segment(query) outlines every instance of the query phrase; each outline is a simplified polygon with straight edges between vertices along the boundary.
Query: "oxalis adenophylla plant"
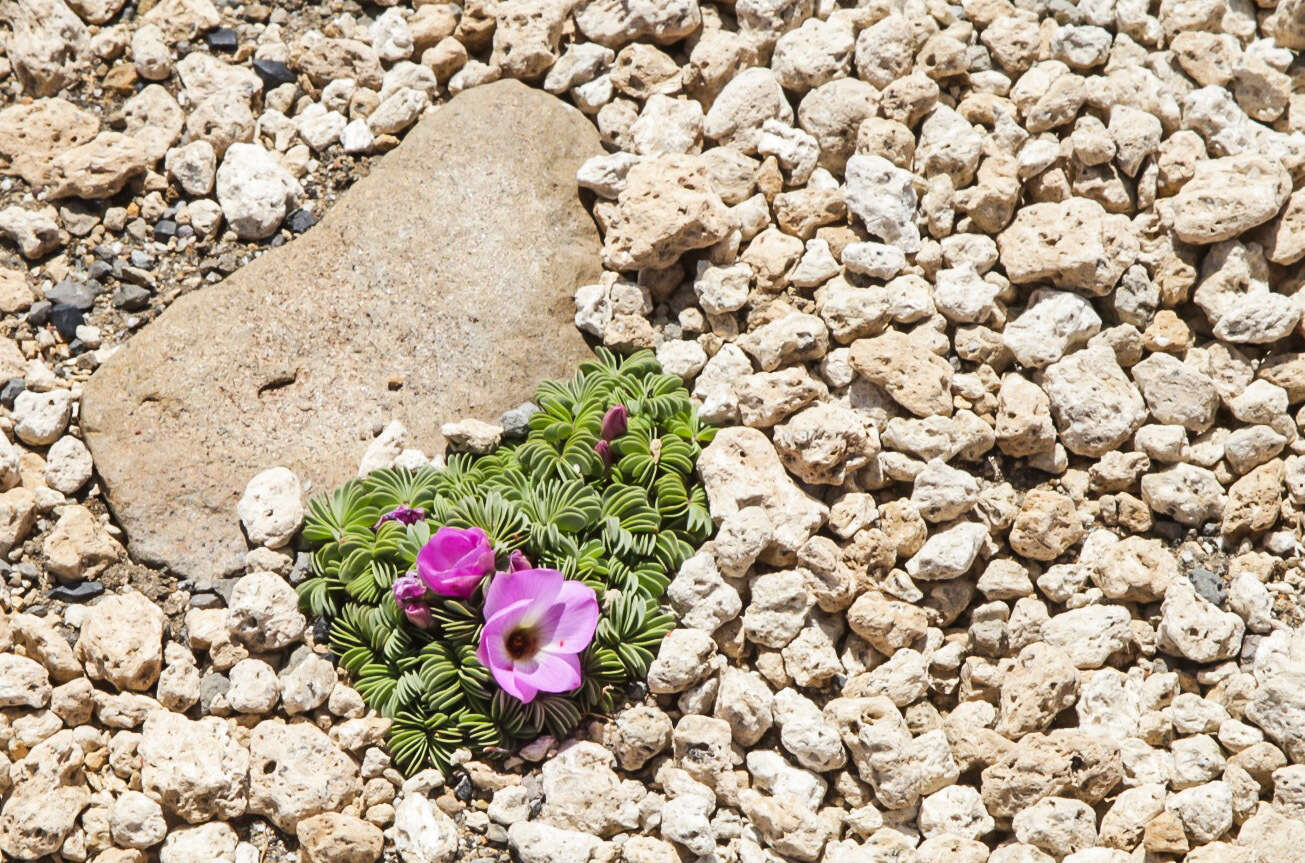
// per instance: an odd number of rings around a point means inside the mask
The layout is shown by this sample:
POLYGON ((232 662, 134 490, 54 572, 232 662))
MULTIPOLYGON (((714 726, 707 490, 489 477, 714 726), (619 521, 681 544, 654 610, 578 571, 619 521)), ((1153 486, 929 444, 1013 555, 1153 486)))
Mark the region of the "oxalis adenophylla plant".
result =
POLYGON ((571 380, 541 385, 526 439, 506 443, 488 455, 454 454, 444 469, 380 470, 312 501, 302 535, 314 550, 312 576, 298 587, 306 610, 328 621, 331 648, 369 706, 393 720, 387 743, 396 766, 408 774, 430 766, 447 772, 453 751, 465 747, 477 756, 502 754, 542 733, 567 735, 586 713, 609 713, 645 675, 662 638, 674 623, 660 602, 675 571, 713 531, 704 490, 695 473, 697 458, 715 430, 701 424, 680 378, 663 374, 650 351, 622 358, 602 349, 571 380))

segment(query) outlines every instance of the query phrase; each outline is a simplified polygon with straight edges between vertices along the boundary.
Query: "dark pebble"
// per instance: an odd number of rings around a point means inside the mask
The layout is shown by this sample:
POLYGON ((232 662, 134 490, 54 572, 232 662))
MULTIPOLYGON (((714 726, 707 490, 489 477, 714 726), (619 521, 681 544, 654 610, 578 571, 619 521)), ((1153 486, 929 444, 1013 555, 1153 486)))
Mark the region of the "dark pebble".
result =
POLYGON ((168 219, 162 219, 155 225, 154 232, 154 236, 157 241, 164 242, 177 234, 178 226, 176 222, 168 219))
POLYGON ((201 609, 207 609, 224 608, 224 603, 222 599, 218 594, 211 592, 193 593, 189 602, 190 607, 201 609))
POLYGON ((66 343, 75 340, 76 328, 85 322, 85 313, 80 309, 71 305, 61 303, 52 307, 49 314, 49 319, 66 343))
POLYGON ((330 644, 330 619, 324 616, 320 618, 315 622, 314 629, 314 641, 320 644, 330 644))
POLYGON ((4 382, 0 390, 0 404, 7 408, 12 409, 18 395, 22 393, 25 389, 25 382, 23 378, 12 378, 4 382))
POLYGON ((252 64, 255 71, 263 82, 265 89, 273 89, 279 85, 296 82, 296 78, 294 74, 285 63, 279 61, 264 59, 255 59, 252 64))
POLYGON ((501 416, 499 423, 504 431, 504 437, 510 439, 517 439, 525 437, 529 429, 530 418, 540 410, 536 405, 530 402, 526 402, 508 411, 501 416))
POLYGON ((314 215, 306 209, 300 208, 290 213, 286 220, 286 226, 293 232, 297 234, 304 232, 315 225, 317 221, 314 215))
POLYGON ((105 588, 102 583, 95 581, 83 581, 68 585, 59 585, 53 588, 49 594, 50 598, 71 603, 85 602, 102 594, 105 588))
POLYGON ((92 263, 88 269, 88 274, 90 278, 101 282, 113 273, 112 265, 102 260, 97 260, 92 263))
POLYGON ((88 310, 93 307, 98 285, 71 279, 63 279, 45 292, 46 299, 56 304, 68 305, 81 310, 88 310))
POLYGON ((236 31, 231 28, 217 28, 206 33, 203 38, 211 50, 232 53, 238 48, 238 37, 236 31))
POLYGON ((471 801, 473 794, 473 789, 471 781, 468 775, 463 774, 459 779, 454 789, 454 795, 460 801, 465 803, 471 801))
POLYGON ((130 311, 137 311, 147 307, 151 295, 149 291, 142 287, 130 284, 123 284, 116 289, 113 296, 114 305, 119 308, 130 311))
POLYGON ((27 321, 34 326, 43 326, 49 319, 50 312, 54 304, 47 300, 41 300, 31 305, 26 316, 27 321))
POLYGON ((1197 565, 1188 572, 1188 577, 1198 594, 1216 606, 1222 606, 1226 598, 1227 593, 1222 579, 1219 575, 1197 565))

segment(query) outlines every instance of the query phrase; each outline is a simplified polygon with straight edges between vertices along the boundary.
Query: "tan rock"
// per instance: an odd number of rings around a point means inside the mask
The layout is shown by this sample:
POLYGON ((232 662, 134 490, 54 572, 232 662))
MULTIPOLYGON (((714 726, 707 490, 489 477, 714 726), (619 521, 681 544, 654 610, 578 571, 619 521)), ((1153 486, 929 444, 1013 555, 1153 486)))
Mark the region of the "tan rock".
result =
POLYGON ((51 161, 48 176, 49 196, 54 199, 72 197, 99 199, 110 197, 120 192, 129 181, 143 173, 154 161, 146 145, 135 138, 115 132, 102 132, 89 142, 65 151, 51 161))
POLYGON ((1292 188, 1291 178, 1281 161, 1252 152, 1198 162, 1193 176, 1174 198, 1174 232, 1184 242, 1204 244, 1230 239, 1273 218, 1287 200, 1292 188))
POLYGON ((5 854, 21 860, 35 860, 55 854, 75 827, 78 816, 91 800, 83 769, 83 751, 71 730, 62 730, 35 746, 25 757, 10 768, 13 790, 0 811, 0 848, 5 854))
POLYGON ((69 505, 63 509, 54 528, 46 538, 42 547, 47 559, 46 567, 58 577, 71 581, 97 577, 108 565, 121 558, 122 548, 92 513, 82 505, 69 505))
POLYGON ((300 821, 296 829, 296 835, 310 863, 374 863, 380 856, 383 843, 383 832, 374 825, 355 817, 336 813, 324 813, 300 821))
POLYGON ((1141 395, 1120 367, 1113 350, 1104 345, 1095 345, 1075 352, 1048 367, 1042 374, 1041 384, 1050 401, 1050 407, 1063 443, 1068 450, 1079 455, 1098 457, 1115 448, 1129 437, 1147 418, 1146 405, 1141 395))
POLYGON ((1221 533, 1227 537, 1237 538, 1250 534, 1258 534, 1270 529, 1277 522, 1281 503, 1285 470, 1281 459, 1275 459, 1254 469, 1229 487, 1227 500, 1221 525, 1221 533))
POLYGON ((797 551, 825 521, 829 510, 794 483, 783 466, 770 440, 759 430, 743 427, 722 428, 699 458, 698 470, 703 480, 713 517, 722 521, 745 507, 759 505, 777 528, 772 541, 762 558, 779 566, 795 560, 797 551))
POLYGON ((1009 535, 1010 547, 1020 555, 1037 561, 1053 561, 1083 537, 1084 529, 1072 499, 1065 495, 1046 489, 1035 489, 1026 495, 1009 535))
POLYGON ((572 324, 574 288, 597 281, 597 231, 575 192, 576 168, 602 147, 589 121, 545 93, 505 80, 460 94, 416 127, 303 238, 268 253, 221 285, 187 294, 110 358, 85 386, 80 424, 136 559, 164 564, 199 581, 241 570, 247 545, 231 512, 248 479, 271 465, 283 465, 317 489, 328 489, 349 477, 367 443, 357 440, 367 405, 380 405, 415 433, 410 447, 438 452, 440 422, 464 416, 495 417, 530 396, 541 379, 567 376, 591 353, 572 324), (180 349, 196 340, 195 328, 218 312, 253 321, 271 307, 288 315, 282 325, 206 331, 203 357, 180 349), (305 404, 338 404, 347 391, 355 408, 319 416, 309 437, 295 429, 305 404), (328 323, 365 307, 376 324, 366 329, 369 348, 353 345, 362 332, 328 323), (551 239, 526 246, 511 239, 521 232, 551 239), (405 188, 408 205, 395 214, 394 188, 405 188), (485 146, 467 149, 467 139, 482 140, 485 146), (414 247, 409 236, 427 238, 414 247))
POLYGON ((0 154, 10 159, 10 170, 34 186, 43 186, 47 183, 51 160, 65 151, 86 143, 93 139, 100 130, 99 118, 61 98, 45 98, 26 104, 14 105, 0 112, 0 154))
POLYGON ((917 416, 950 416, 952 412, 951 382, 953 371, 950 364, 943 358, 924 350, 908 335, 896 330, 890 330, 881 335, 855 341, 851 347, 851 364, 857 372, 886 391, 894 400, 917 416))
POLYGON ((120 689, 141 691, 149 689, 158 677, 162 661, 162 640, 166 619, 162 611, 140 592, 129 592, 107 596, 89 609, 76 644, 77 657, 85 664, 88 677, 105 681, 120 689))
POLYGON ((358 765, 323 732, 313 724, 303 722, 288 724, 279 718, 258 723, 250 736, 249 811, 266 817, 284 831, 294 831, 302 820, 322 813, 339 811, 361 794, 362 782, 358 765))
POLYGON ((887 656, 892 656, 898 649, 909 646, 917 639, 923 637, 929 624, 928 618, 924 610, 911 603, 890 599, 878 592, 872 591, 861 594, 847 611, 848 624, 856 634, 865 639, 872 647, 887 656))
POLYGON ((1129 219, 1124 215, 1108 214, 1098 202, 1075 197, 1058 203, 1036 203, 1021 208, 1010 225, 997 236, 1001 263, 1008 278, 1015 283, 1050 281, 1058 287, 1098 297, 1107 294, 1137 257, 1139 245, 1129 219))
POLYGON ((142 790, 159 800, 166 809, 188 823, 197 824, 214 819, 232 819, 244 814, 247 806, 250 758, 248 748, 237 740, 234 725, 214 716, 191 721, 185 715, 158 709, 145 719, 139 746, 142 790))
POLYGON ((1011 817, 1036 801, 1049 796, 1071 797, 1089 803, 1099 802, 1122 781, 1123 771, 1118 746, 1110 739, 1079 734, 1070 730, 1056 730, 1047 734, 1035 733, 1024 737, 1016 747, 982 771, 981 790, 985 806, 993 817, 1011 817))
POLYGON ((1060 712, 1072 706, 1078 698, 1079 682, 1078 670, 1064 651, 1045 643, 1034 643, 1024 648, 1016 659, 1014 665, 1001 679, 1000 716, 997 731, 1013 740, 1035 731, 1043 731, 1051 725, 1060 712))
POLYGON ((0 312, 8 314, 21 311, 29 307, 37 299, 37 295, 29 285, 23 273, 15 270, 0 270, 0 312))
POLYGON ((1049 400, 1041 388, 1016 373, 1009 373, 1003 377, 998 397, 995 433, 998 447, 1009 456, 1023 457, 1051 451, 1056 442, 1056 431, 1051 417, 1049 400))
POLYGON ((1138 536, 1129 536, 1105 549, 1091 567, 1089 576, 1109 599, 1139 602, 1153 602, 1162 598, 1170 584, 1181 575, 1175 557, 1159 540, 1138 536))
POLYGON ((631 168, 626 179, 626 188, 619 196, 615 213, 608 224, 602 253, 604 265, 620 271, 666 267, 675 263, 685 251, 706 247, 724 238, 733 227, 730 213, 715 191, 705 166, 693 156, 665 155, 643 161, 631 168))
POLYGON ((289 63, 295 70, 309 76, 315 85, 322 86, 338 78, 353 78, 359 86, 379 91, 382 84, 382 67, 375 51, 368 44, 352 39, 335 39, 318 37, 313 39, 303 38, 292 50, 289 63))

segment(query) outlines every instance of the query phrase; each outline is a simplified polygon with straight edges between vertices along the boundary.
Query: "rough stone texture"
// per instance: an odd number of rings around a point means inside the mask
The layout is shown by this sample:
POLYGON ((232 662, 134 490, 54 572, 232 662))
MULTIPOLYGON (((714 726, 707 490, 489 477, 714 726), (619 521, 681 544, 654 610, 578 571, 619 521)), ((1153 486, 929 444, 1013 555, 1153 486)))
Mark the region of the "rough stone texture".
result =
POLYGON ((205 581, 240 569, 246 544, 232 515, 247 478, 272 465, 285 465, 320 490, 344 481, 363 448, 356 436, 361 425, 398 416, 413 433, 413 447, 437 449, 439 423, 465 414, 494 416, 519 403, 541 379, 567 376, 588 352, 571 323, 571 295, 577 285, 597 280, 597 234, 573 189, 576 168, 601 149, 591 124, 552 97, 510 81, 469 90, 425 120, 303 238, 260 258, 219 286, 186 295, 103 366, 85 387, 81 423, 116 516, 127 531, 135 557, 205 581), (408 205, 397 213, 392 206, 394 187, 404 187, 408 205), (208 325, 216 316, 233 324, 217 334, 208 325))

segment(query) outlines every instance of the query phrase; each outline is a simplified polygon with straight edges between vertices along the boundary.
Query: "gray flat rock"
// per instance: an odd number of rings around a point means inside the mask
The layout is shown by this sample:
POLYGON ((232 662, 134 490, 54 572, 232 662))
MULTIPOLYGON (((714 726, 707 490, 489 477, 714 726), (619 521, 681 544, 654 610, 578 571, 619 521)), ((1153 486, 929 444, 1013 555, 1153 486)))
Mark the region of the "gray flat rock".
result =
POLYGON ((102 366, 85 386, 80 424, 134 557, 206 584, 240 569, 246 548, 235 507, 248 479, 267 467, 285 465, 320 492, 352 476, 375 427, 397 417, 409 429, 412 444, 429 452, 441 449, 440 424, 466 416, 491 419, 522 402, 542 379, 569 375, 590 353, 572 322, 574 288, 599 277, 599 234, 577 195, 575 169, 602 148, 592 123, 554 97, 510 80, 468 90, 425 119, 304 236, 257 259, 220 284, 184 295, 102 366))

